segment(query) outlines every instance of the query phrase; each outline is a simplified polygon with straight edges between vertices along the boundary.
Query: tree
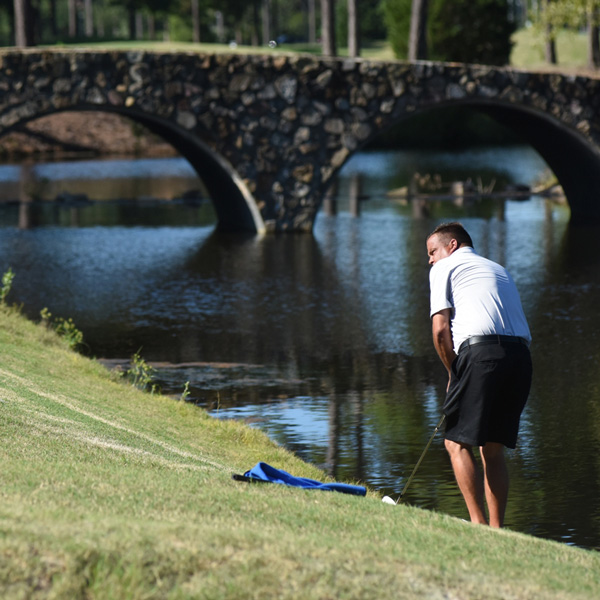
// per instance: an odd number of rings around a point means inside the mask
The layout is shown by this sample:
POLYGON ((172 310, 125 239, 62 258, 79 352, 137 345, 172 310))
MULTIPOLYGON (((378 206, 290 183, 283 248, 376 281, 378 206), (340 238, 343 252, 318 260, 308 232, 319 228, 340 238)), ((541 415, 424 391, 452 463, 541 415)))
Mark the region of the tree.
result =
POLYGON ((428 52, 427 43, 427 28, 428 6, 428 0, 412 0, 410 32, 408 55, 409 60, 423 60, 427 59, 428 52))
POLYGON ((335 29, 335 0, 321 0, 321 15, 322 37, 322 53, 326 56, 336 56, 337 52, 336 46, 335 29))
MULTIPOLYGON (((507 64, 510 60, 511 36, 515 28, 515 21, 509 18, 509 0, 454 0, 450 3, 446 0, 429 0, 427 15, 424 7, 418 6, 419 1, 407 0, 383 0, 382 4, 384 19, 388 32, 388 39, 397 57, 402 58, 409 56, 409 44, 412 10, 416 8, 415 28, 420 29, 423 40, 425 30, 428 38, 427 57, 439 60, 462 62, 475 62, 499 65, 507 64)), ((417 36, 415 43, 415 57, 425 57, 424 47, 418 53, 417 36)))
POLYGON ((555 47, 553 52, 552 43, 555 31, 560 28, 569 27, 575 29, 587 29, 588 35, 588 63, 591 68, 600 68, 600 43, 599 36, 600 14, 600 0, 544 0, 543 10, 537 16, 536 21, 546 34, 546 55, 547 61, 556 63, 556 56, 555 47))
POLYGON ((430 30, 431 35, 432 57, 442 60, 469 63, 478 63, 494 65, 504 65, 509 63, 512 46, 511 38, 517 24, 509 19, 508 0, 455 0, 451 3, 444 0, 435 0, 431 17, 430 30))
POLYGON ((408 42, 410 34, 410 21, 412 0, 383 0, 382 5, 383 16, 387 31, 388 40, 397 58, 406 58, 408 55, 408 42))

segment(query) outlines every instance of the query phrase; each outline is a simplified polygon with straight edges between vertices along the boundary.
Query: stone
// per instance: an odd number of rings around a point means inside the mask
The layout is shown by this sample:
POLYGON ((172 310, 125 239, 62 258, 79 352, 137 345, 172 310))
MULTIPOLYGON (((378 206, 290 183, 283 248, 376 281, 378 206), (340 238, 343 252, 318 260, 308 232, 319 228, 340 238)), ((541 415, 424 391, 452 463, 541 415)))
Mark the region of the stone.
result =
POLYGON ((197 124, 197 120, 196 116, 192 113, 188 111, 179 111, 176 118, 177 123, 186 129, 193 129, 197 124))
POLYGON ((333 154, 331 161, 331 166, 336 169, 342 166, 350 154, 347 148, 342 148, 333 154))
POLYGON ((292 174, 295 179, 306 183, 310 183, 312 181, 314 173, 314 165, 310 164, 299 166, 293 169, 292 174))
POLYGON ((315 83, 319 88, 324 89, 328 87, 331 83, 333 76, 333 72, 330 68, 319 75, 316 79, 315 83))
POLYGON ((345 125, 342 119, 337 118, 335 119, 327 119, 324 124, 324 130, 328 133, 332 134, 339 135, 343 133, 345 129, 345 125))
POLYGON ((246 91, 250 86, 252 80, 249 74, 241 73, 243 74, 235 74, 231 79, 228 88, 230 92, 234 93, 238 93, 246 91))
POLYGON ((276 80, 274 85, 277 92, 289 105, 294 102, 296 95, 298 86, 298 82, 296 77, 291 75, 284 75, 276 80))

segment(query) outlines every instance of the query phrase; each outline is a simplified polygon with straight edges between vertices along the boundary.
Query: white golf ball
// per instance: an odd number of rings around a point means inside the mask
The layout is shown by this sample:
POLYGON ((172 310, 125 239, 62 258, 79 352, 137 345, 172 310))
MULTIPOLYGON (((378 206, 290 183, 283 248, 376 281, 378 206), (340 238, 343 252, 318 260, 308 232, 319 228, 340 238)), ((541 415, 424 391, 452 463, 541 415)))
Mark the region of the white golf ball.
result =
POLYGON ((271 40, 268 45, 269 45, 270 48, 273 49, 277 47, 277 42, 275 40, 271 40))
POLYGON ((384 496, 381 501, 387 504, 396 505, 396 503, 392 498, 388 496, 384 496))

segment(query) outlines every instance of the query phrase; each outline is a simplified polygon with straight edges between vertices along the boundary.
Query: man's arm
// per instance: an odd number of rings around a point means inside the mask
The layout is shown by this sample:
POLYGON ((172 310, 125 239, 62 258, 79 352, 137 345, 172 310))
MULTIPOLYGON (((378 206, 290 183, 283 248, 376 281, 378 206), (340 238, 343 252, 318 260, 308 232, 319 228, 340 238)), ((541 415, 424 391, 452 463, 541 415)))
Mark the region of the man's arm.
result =
POLYGON ((451 330, 451 315, 452 309, 447 308, 435 313, 432 317, 432 333, 434 346, 442 362, 450 375, 452 363, 456 357, 453 347, 453 342, 451 330))

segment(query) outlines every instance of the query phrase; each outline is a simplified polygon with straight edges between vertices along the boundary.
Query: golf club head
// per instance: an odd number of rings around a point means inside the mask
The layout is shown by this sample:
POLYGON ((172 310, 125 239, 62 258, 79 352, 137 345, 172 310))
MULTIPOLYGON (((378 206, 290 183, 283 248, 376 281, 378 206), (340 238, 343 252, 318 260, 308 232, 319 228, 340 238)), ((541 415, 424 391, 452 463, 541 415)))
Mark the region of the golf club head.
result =
POLYGON ((392 498, 388 496, 384 496, 381 501, 387 504, 395 505, 398 503, 392 499, 392 498))

